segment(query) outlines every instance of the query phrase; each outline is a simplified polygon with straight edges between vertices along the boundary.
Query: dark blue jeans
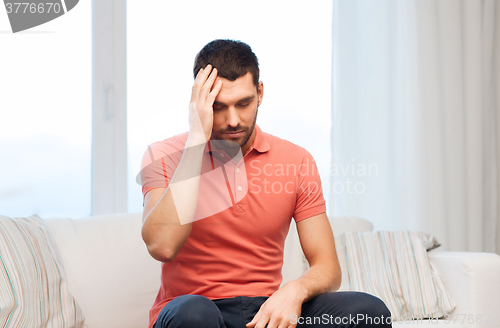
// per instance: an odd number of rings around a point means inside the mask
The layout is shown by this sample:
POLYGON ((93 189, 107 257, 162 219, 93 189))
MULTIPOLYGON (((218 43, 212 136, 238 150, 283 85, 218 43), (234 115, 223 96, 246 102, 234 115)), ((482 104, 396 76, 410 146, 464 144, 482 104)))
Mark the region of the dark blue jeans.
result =
MULTIPOLYGON (((243 296, 231 298, 212 300, 200 295, 182 295, 169 302, 160 313, 154 328, 192 328, 196 327, 211 328, 243 328, 251 320, 268 297, 247 297, 243 296)), ((297 328, 332 327, 392 327, 390 312, 382 300, 367 293, 343 291, 322 294, 302 304, 302 312, 300 318, 294 317, 290 318, 290 323, 297 323, 297 328)))

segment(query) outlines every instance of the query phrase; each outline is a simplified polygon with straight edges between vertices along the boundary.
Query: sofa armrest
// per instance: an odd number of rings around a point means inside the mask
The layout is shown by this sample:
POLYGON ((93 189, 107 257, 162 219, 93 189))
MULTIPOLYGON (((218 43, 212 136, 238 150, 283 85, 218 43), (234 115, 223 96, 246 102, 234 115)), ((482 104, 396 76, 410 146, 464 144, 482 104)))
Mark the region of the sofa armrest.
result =
POLYGON ((457 306, 453 313, 455 315, 467 315, 466 321, 471 317, 475 323, 469 327, 498 327, 500 324, 500 314, 497 309, 500 309, 500 255, 492 253, 462 252, 448 252, 432 251, 428 253, 430 261, 440 275, 447 290, 457 306), (476 320, 478 314, 483 322, 480 325, 476 320), (490 315, 489 322, 485 323, 488 314, 490 315))

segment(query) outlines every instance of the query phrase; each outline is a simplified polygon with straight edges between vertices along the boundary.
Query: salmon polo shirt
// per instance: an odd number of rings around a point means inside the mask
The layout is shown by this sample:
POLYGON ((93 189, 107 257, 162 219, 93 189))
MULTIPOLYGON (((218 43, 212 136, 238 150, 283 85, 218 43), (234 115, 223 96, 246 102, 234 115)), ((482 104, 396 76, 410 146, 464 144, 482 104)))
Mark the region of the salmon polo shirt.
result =
MULTIPOLYGON (((186 294, 202 295, 210 299, 230 298, 240 296, 271 296, 279 287, 282 281, 283 250, 292 217, 297 222, 325 212, 326 208, 317 167, 311 155, 302 147, 264 132, 256 125, 256 134, 253 145, 243 157, 241 152, 232 158, 212 141, 204 145, 201 173, 199 177, 198 203, 190 235, 173 262, 161 264, 161 286, 150 313, 150 328, 154 325, 162 308, 175 297, 186 294)), ((188 133, 184 133, 150 145, 144 154, 141 172, 139 176, 144 196, 150 189, 167 187, 182 156, 188 133)), ((175 182, 170 186, 175 203, 176 199, 175 182)))

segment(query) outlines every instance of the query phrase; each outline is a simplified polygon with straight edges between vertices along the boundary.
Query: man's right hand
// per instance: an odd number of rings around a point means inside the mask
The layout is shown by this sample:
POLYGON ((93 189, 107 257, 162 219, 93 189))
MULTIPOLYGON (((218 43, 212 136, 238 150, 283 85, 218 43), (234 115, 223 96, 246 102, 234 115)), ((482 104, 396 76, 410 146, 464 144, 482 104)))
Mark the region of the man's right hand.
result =
POLYGON ((192 90, 192 94, 189 107, 189 123, 190 127, 189 138, 196 142, 207 142, 211 136, 213 124, 213 104, 222 86, 222 81, 219 80, 214 86, 217 75, 217 68, 212 68, 210 64, 204 69, 200 69, 196 77, 192 90))

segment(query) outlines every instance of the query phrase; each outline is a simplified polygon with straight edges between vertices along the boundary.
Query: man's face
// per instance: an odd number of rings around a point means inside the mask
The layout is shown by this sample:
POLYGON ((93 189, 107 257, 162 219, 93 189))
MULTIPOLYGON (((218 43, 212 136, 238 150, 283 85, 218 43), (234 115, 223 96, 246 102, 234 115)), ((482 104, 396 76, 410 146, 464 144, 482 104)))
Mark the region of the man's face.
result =
POLYGON ((213 118, 212 139, 235 141, 226 143, 225 147, 232 148, 241 147, 243 155, 246 153, 253 143, 255 136, 255 126, 257 115, 257 108, 261 104, 263 96, 263 85, 260 81, 257 89, 253 83, 252 74, 248 73, 234 81, 230 81, 224 78, 217 77, 214 85, 220 80, 222 80, 222 87, 214 102, 213 109, 214 111, 213 118))

